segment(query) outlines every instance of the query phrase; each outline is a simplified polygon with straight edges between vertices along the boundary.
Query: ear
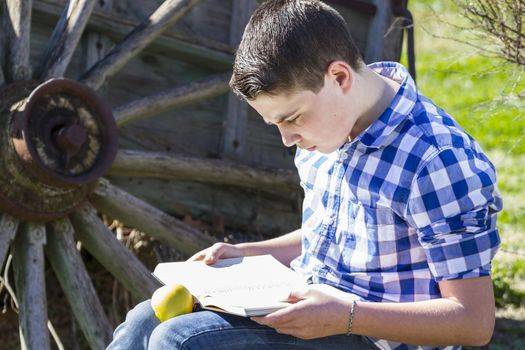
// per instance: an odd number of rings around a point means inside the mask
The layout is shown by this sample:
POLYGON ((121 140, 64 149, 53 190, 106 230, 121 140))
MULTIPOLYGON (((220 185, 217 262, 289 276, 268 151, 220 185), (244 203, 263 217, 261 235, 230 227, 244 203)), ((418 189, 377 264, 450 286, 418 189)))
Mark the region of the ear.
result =
POLYGON ((326 74, 328 78, 336 82, 340 87, 343 91, 345 93, 350 90, 353 82, 354 76, 354 72, 348 63, 339 60, 331 62, 327 69, 327 73, 326 74))

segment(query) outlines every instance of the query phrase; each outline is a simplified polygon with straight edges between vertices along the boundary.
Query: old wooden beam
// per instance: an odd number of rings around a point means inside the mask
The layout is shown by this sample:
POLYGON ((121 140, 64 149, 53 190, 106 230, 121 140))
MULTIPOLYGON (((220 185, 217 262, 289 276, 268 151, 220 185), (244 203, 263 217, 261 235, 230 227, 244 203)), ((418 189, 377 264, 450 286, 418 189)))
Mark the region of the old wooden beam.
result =
POLYGON ((212 76, 206 79, 175 87, 159 93, 155 95, 146 97, 116 108, 112 112, 119 127, 135 121, 141 120, 168 110, 191 104, 209 98, 225 93, 229 90, 228 82, 231 73, 225 73, 212 76))
POLYGON ((44 255, 43 246, 46 242, 46 234, 44 224, 26 223, 17 235, 13 244, 13 262, 17 300, 19 305, 19 318, 21 349, 50 349, 50 341, 47 326, 48 320, 44 268, 44 255))
POLYGON ((176 249, 187 256, 190 256, 196 252, 209 246, 215 242, 214 239, 189 226, 140 199, 112 185, 106 179, 101 179, 97 188, 91 199, 91 201, 98 210, 105 213, 111 217, 117 219, 125 224, 144 232, 164 243, 176 249))
POLYGON ((4 265, 5 259, 8 253, 11 242, 15 237, 16 233, 19 223, 19 221, 13 217, 7 214, 2 214, 0 221, 0 268, 4 265))
POLYGON ((83 245, 116 279, 120 281, 123 285, 133 296, 139 300, 144 300, 151 297, 152 294, 161 284, 152 276, 150 272, 135 255, 130 252, 101 221, 93 207, 88 202, 78 211, 70 215, 70 218, 74 226, 77 239, 81 241, 83 245))
POLYGON ((391 8, 390 10, 391 3, 390 1, 376 0, 372 0, 371 3, 375 6, 377 11, 375 12, 368 29, 368 35, 366 39, 366 51, 364 55, 366 62, 375 62, 384 60, 385 54, 384 52, 385 48, 385 33, 387 33, 388 19, 389 13, 391 13, 391 8))
POLYGON ((2 14, 2 16, 0 16, 0 86, 1 86, 5 83, 4 68, 3 69, 5 62, 5 30, 3 26, 4 19, 2 14))
POLYGON ((119 70, 132 58, 163 32, 168 27, 173 24, 191 9, 200 0, 167 0, 145 21, 137 27, 120 43, 111 50, 106 57, 94 66, 80 78, 80 81, 94 89, 100 87, 107 78, 119 70))
POLYGON ((5 83, 5 79, 2 66, 0 63, 0 86, 1 86, 5 83))
POLYGON ((32 0, 6 0, 6 4, 3 15, 3 24, 6 37, 6 41, 5 45, 6 49, 6 77, 7 81, 27 80, 31 78, 30 55, 30 37, 32 0))
POLYGON ((300 191, 299 180, 295 171, 284 169, 264 169, 219 159, 205 159, 164 153, 129 150, 119 150, 108 175, 147 177, 175 180, 186 180, 214 184, 237 186, 281 192, 293 192, 300 191))
MULTIPOLYGON (((228 98, 228 103, 226 119, 224 125, 224 131, 222 137, 222 153, 233 158, 240 158, 244 151, 246 127, 246 121, 248 114, 248 104, 230 91, 228 98)), ((237 1, 232 1, 232 13, 230 27, 230 46, 237 47, 242 37, 246 25, 257 6, 256 0, 239 0, 237 1)))
POLYGON ((54 270, 58 280, 64 292, 79 325, 91 349, 105 349, 112 338, 112 326, 107 318, 88 274, 76 245, 74 237, 74 229, 70 221, 66 218, 51 223, 47 238, 47 244, 45 250, 46 255, 54 270))
MULTIPOLYGON (((100 31, 86 30, 82 38, 82 45, 83 53, 82 67, 78 69, 82 72, 86 71, 92 67, 98 62, 102 60, 115 45, 115 41, 110 38, 106 33, 106 31, 100 31)), ((113 0, 105 0, 103 1, 97 1, 93 13, 98 10, 110 13, 113 5, 113 0)), ((106 81, 99 88, 98 94, 106 95, 109 88, 108 83, 110 82, 106 81)), ((93 16, 93 14, 90 19, 90 23, 93 16)))
POLYGON ((65 7, 52 35, 49 43, 40 75, 43 81, 53 77, 62 77, 67 68, 96 3, 96 0, 70 0, 65 7))
POLYGON ((0 11, 2 11, 2 15, 0 15, 0 86, 4 84, 5 82, 4 70, 3 68, 5 64, 5 38, 6 30, 4 27, 4 16, 3 14, 5 11, 3 3, 1 6, 0 4, 0 11))
MULTIPOLYGON (((199 38, 193 37, 181 32, 169 32, 164 31, 148 48, 148 50, 156 50, 169 51, 182 56, 191 61, 200 65, 211 68, 218 71, 230 68, 233 60, 233 50, 230 46, 217 41, 200 37, 199 38)), ((98 10, 98 5, 93 12, 86 29, 94 32, 103 33, 112 39, 112 41, 117 41, 123 38, 139 24, 128 19, 117 17, 106 11, 98 10)), ((60 5, 55 3, 39 0, 35 0, 33 7, 35 21, 52 24, 56 23, 58 19, 57 13, 61 11, 60 5)), ((104 5, 109 1, 105 0, 104 5)))

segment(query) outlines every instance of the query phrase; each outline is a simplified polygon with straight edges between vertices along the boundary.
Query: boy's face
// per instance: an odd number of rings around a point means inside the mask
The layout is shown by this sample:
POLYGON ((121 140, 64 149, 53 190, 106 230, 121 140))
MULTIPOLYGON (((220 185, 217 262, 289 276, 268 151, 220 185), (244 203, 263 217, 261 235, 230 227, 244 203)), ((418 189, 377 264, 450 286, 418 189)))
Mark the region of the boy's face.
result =
POLYGON ((310 151, 316 150, 322 153, 330 153, 336 150, 347 141, 355 121, 347 105, 346 92, 341 87, 336 79, 325 76, 325 82, 323 88, 317 93, 307 90, 301 90, 297 89, 287 93, 267 94, 261 94, 248 102, 263 118, 267 124, 276 125, 280 131, 284 145, 288 147, 295 145, 302 149, 306 149, 310 151))

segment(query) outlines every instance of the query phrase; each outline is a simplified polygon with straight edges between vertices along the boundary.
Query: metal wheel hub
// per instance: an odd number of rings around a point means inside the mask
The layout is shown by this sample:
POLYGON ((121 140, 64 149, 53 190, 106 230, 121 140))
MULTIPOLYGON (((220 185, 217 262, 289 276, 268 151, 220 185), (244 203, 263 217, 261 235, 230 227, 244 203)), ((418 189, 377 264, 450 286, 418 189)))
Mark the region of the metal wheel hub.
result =
POLYGON ((111 165, 117 150, 117 129, 111 112, 100 98, 88 87, 68 79, 52 79, 41 84, 34 82, 20 82, 4 87, 0 93, 0 123, 2 130, 0 134, 0 209, 17 217, 26 220, 48 221, 66 215, 78 207, 92 191, 97 180, 111 165))

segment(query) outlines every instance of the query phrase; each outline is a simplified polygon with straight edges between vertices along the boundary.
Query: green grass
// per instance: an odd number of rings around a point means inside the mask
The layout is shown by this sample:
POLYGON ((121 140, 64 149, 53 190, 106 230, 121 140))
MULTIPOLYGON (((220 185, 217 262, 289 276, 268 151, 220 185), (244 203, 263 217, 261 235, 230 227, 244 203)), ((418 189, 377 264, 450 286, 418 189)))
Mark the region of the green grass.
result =
MULTIPOLYGON (((518 98, 517 94, 525 92, 525 76, 521 76, 525 67, 519 67, 494 57, 487 57, 482 51, 474 49, 472 45, 484 46, 490 44, 474 40, 470 31, 458 29, 469 25, 451 0, 422 0, 409 2, 415 24, 417 85, 422 92, 450 114, 478 141, 496 166, 498 173, 498 184, 504 200, 504 210, 498 215, 498 226, 502 240, 502 247, 494 261, 493 275, 498 307, 516 307, 525 305, 525 230, 525 99, 518 98)), ((519 313, 518 319, 525 321, 524 313, 519 313)))
POLYGON ((525 155, 525 101, 517 97, 518 93, 525 91, 525 77, 521 77, 523 68, 492 57, 483 56, 481 52, 459 41, 468 42, 482 47, 482 42, 474 42, 470 31, 458 29, 455 25, 466 28, 469 24, 460 16, 461 11, 455 7, 452 1, 413 1, 410 6, 415 19, 417 84, 424 94, 446 110, 487 150, 500 150, 513 155, 525 155))

